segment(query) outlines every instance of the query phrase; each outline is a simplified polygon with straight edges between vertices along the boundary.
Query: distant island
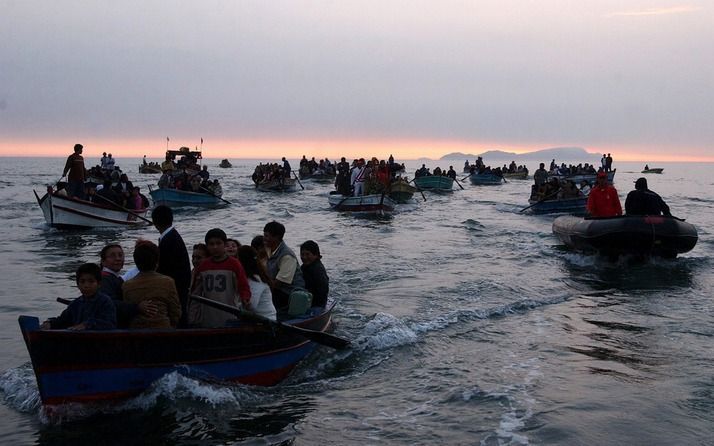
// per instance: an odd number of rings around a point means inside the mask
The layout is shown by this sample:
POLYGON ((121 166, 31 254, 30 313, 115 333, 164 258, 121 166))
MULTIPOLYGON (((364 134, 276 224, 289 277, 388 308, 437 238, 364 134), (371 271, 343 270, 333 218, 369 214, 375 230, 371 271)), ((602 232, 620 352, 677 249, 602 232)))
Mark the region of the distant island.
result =
POLYGON ((517 162, 530 161, 548 162, 554 158, 558 163, 565 160, 570 161, 575 161, 582 160, 583 162, 598 161, 603 154, 597 153, 591 153, 580 147, 557 147, 518 154, 514 152, 508 152, 500 150, 490 150, 477 155, 473 154, 466 154, 458 152, 449 153, 441 157, 440 160, 459 160, 464 161, 468 160, 472 162, 480 155, 484 161, 488 166, 490 160, 494 159, 501 160, 513 160, 517 162))

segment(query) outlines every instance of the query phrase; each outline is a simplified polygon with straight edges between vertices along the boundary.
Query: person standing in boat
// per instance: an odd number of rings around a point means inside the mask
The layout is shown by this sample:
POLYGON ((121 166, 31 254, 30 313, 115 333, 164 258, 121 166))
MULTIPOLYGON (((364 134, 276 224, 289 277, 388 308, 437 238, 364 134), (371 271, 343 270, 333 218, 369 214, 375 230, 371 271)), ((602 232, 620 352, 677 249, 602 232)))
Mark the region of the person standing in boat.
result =
POLYGON ((83 144, 75 144, 74 149, 74 153, 68 157, 63 171, 62 177, 67 176, 68 180, 67 189, 69 197, 75 197, 80 199, 84 199, 84 183, 86 179, 86 171, 82 154, 83 148, 83 144))
POLYGON ((647 179, 640 177, 635 183, 635 190, 629 192, 626 199, 625 208, 626 215, 660 215, 671 216, 670 208, 658 194, 648 189, 647 179))
POLYGON ((351 177, 351 183, 354 191, 352 196, 359 196, 363 195, 364 191, 364 182, 366 181, 368 174, 367 169, 364 158, 360 158, 356 167, 352 170, 351 177))
POLYGON ((297 256, 285 243, 283 239, 285 232, 285 227, 280 223, 275 221, 271 221, 264 226, 264 242, 268 252, 267 271, 270 282, 274 305, 278 311, 288 307, 290 293, 296 290, 303 290, 305 285, 301 270, 298 266, 297 256))
POLYGON ((457 176, 456 172, 453 167, 454 166, 449 166, 449 169, 447 173, 447 177, 452 178, 450 179, 455 180, 457 176))
MULTIPOLYGON (((210 256, 194 269, 194 275, 192 293, 236 308, 241 305, 249 305, 251 297, 251 290, 244 270, 237 258, 228 255, 225 250, 227 238, 225 232, 217 227, 208 231, 205 236, 205 240, 210 256)), ((189 323, 193 326, 208 328, 225 326, 227 321, 234 318, 224 311, 209 307, 197 302, 192 302, 189 308, 189 323)))
POLYGON ((181 236, 173 226, 173 214, 172 209, 164 205, 160 205, 153 209, 151 216, 153 224, 160 233, 159 242, 158 246, 160 251, 159 262, 157 269, 158 273, 166 275, 174 279, 181 304, 181 319, 179 323, 179 327, 185 327, 187 324, 187 309, 188 295, 191 278, 191 269, 189 257, 185 244, 181 236))
POLYGON ((596 183, 589 193, 587 205, 587 209, 590 215, 594 217, 609 217, 622 215, 622 208, 617 191, 613 186, 608 183, 607 173, 602 170, 597 173, 596 183))
POLYGON ((613 159, 610 153, 608 153, 606 159, 605 170, 606 172, 610 172, 612 169, 612 168, 613 159))

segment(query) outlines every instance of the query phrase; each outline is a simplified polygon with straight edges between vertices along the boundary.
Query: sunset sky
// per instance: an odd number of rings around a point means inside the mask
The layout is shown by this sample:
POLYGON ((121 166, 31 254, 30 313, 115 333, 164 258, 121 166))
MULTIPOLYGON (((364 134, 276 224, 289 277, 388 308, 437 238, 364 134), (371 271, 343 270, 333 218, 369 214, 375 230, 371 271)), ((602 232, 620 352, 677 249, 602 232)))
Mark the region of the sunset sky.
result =
POLYGON ((497 149, 520 152, 563 146, 580 146, 591 152, 612 152, 621 160, 714 160, 714 1, 581 0, 371 1, 126 1, 116 2, 0 0, 0 155, 68 155, 76 142, 82 142, 89 157, 109 150, 117 156, 163 157, 168 135, 171 147, 203 145, 206 157, 255 158, 394 155, 399 158, 438 157, 453 151, 476 153, 497 149))

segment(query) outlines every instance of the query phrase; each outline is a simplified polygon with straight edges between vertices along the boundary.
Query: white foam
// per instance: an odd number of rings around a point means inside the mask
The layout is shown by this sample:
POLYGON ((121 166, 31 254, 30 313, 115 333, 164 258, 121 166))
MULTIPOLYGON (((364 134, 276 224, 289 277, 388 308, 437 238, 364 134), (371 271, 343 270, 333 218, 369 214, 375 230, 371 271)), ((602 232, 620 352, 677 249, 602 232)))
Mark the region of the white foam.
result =
POLYGON ((12 407, 19 411, 28 413, 36 411, 40 406, 40 398, 34 373, 29 363, 16 368, 6 370, 0 377, 0 389, 4 394, 4 399, 12 407))

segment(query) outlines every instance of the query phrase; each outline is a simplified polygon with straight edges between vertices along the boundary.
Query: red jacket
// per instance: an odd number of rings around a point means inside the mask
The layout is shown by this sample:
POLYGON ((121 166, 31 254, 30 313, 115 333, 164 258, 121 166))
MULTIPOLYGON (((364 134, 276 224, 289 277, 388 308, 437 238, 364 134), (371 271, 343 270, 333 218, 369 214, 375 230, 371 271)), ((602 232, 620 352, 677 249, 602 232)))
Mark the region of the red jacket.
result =
POLYGON ((613 186, 609 185, 601 186, 597 185, 592 188, 589 194, 587 205, 587 209, 591 216, 598 217, 606 217, 622 215, 622 208, 617 191, 613 186))

